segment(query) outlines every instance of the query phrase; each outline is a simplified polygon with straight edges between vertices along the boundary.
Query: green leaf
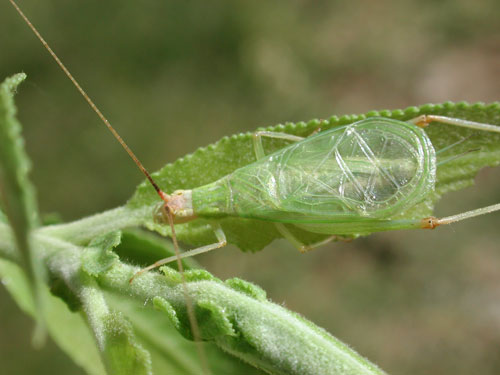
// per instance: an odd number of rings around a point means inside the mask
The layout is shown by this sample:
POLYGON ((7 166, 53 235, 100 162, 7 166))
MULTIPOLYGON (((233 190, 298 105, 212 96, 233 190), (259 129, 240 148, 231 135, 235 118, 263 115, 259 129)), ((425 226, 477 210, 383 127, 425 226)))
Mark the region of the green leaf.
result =
POLYGON ((230 287, 235 290, 245 294, 258 300, 262 300, 262 301, 266 300, 266 294, 265 290, 254 284, 238 278, 233 278, 225 281, 226 285, 230 287))
MULTIPOLYGON (((178 332, 179 327, 174 325, 181 323, 177 320, 172 306, 162 297, 153 298, 157 310, 145 309, 141 304, 131 303, 120 296, 114 294, 106 297, 112 307, 121 311, 128 317, 134 327, 137 336, 146 349, 151 353, 153 361, 153 369, 155 374, 177 374, 182 375, 203 374, 195 343, 182 337, 178 332)), ((211 374, 229 374, 262 375, 262 372, 219 349, 214 343, 206 342, 202 346, 209 363, 211 374)))
MULTIPOLYGON (((57 344, 74 362, 85 370, 88 374, 95 375, 105 375, 106 373, 102 363, 94 340, 82 315, 71 312, 63 301, 49 294, 46 288, 44 290, 44 303, 45 320, 49 334, 57 344)), ((20 268, 16 265, 12 263, 0 260, 0 277, 3 284, 21 309, 30 316, 35 317, 35 312, 33 298, 30 292, 28 280, 20 268)))
POLYGON ((110 310, 103 294, 94 280, 87 275, 82 273, 79 284, 74 287, 82 303, 83 310, 92 329, 100 350, 106 368, 109 374, 118 375, 136 374, 141 375, 148 375, 152 374, 151 359, 149 352, 143 348, 135 336, 130 322, 125 318, 121 312, 110 310))
MULTIPOLYGON (((271 374, 306 375, 326 374, 339 375, 384 374, 381 370, 325 331, 300 316, 266 300, 232 288, 216 278, 204 276, 201 280, 195 278, 186 285, 190 299, 195 307, 195 314, 203 338, 215 342, 219 347, 246 362, 271 374)), ((165 316, 166 320, 173 322, 175 327, 182 333, 192 337, 187 311, 186 300, 180 277, 173 275, 176 271, 169 269, 167 278, 154 273, 142 274, 131 285, 127 282, 136 269, 124 264, 116 264, 113 268, 99 277, 99 283, 102 288, 114 294, 135 294, 140 301, 153 301, 165 316)))
MULTIPOLYGON (((132 332, 126 319, 127 309, 122 306, 118 307, 119 313, 107 304, 115 295, 127 307, 134 298, 142 308, 153 307, 153 300, 162 310, 165 322, 173 321, 177 330, 192 338, 190 321, 186 301, 192 302, 202 337, 214 343, 221 349, 246 362, 271 374, 305 375, 323 373, 340 375, 383 374, 381 370, 325 331, 294 313, 266 300, 258 288, 240 281, 231 281, 226 284, 204 271, 189 271, 187 275, 187 297, 179 273, 171 268, 164 267, 165 276, 153 272, 142 274, 131 284, 128 280, 137 272, 137 268, 117 261, 94 278, 83 272, 81 252, 83 248, 47 235, 45 231, 38 230, 35 236, 41 256, 52 276, 61 279, 81 301, 82 309, 92 330, 109 373, 147 373, 152 369, 150 358, 155 358, 164 330, 156 330, 144 339, 141 333, 132 332), (150 343, 155 342, 151 350, 150 343)), ((134 315, 131 324, 137 328, 136 318, 141 319, 134 315)))
POLYGON ((141 375, 152 374, 150 354, 137 341, 133 332, 132 325, 123 317, 121 313, 114 313, 107 315, 104 321, 106 336, 106 342, 104 351, 104 355, 106 359, 106 363, 110 374, 134 374, 141 375))
POLYGON ((83 269, 89 276, 97 276, 111 267, 120 258, 111 250, 120 244, 121 238, 121 231, 115 231, 102 236, 96 237, 85 250, 82 256, 83 269))
MULTIPOLYGON (((438 167, 435 193, 423 202, 400 215, 406 218, 422 218, 430 215, 435 202, 445 193, 461 189, 472 184, 474 176, 482 167, 499 165, 500 157, 500 135, 440 124, 432 124, 425 129, 437 151, 458 141, 464 141, 439 155, 439 161, 458 155, 458 157, 438 167)), ((167 165, 152 176, 165 192, 172 192, 178 189, 189 189, 210 183, 255 160, 252 141, 252 132, 224 138, 212 145, 202 148, 187 156, 167 165)), ((283 132, 300 136, 307 136, 319 128, 323 130, 351 123, 372 116, 381 116, 405 121, 422 114, 430 114, 441 115, 500 125, 500 102, 487 105, 481 103, 473 104, 448 102, 435 105, 431 104, 392 111, 372 111, 365 114, 338 117, 334 116, 326 120, 312 120, 307 122, 289 123, 266 128, 268 131, 283 132)), ((235 244, 242 250, 258 251, 275 239, 281 237, 272 223, 238 218, 228 218, 220 221, 229 243, 235 244)), ((168 226, 155 224, 152 213, 158 202, 158 195, 146 180, 140 185, 126 207, 134 211, 142 209, 143 221, 144 225, 165 235, 170 233, 168 226)), ((183 241, 195 247, 216 241, 213 232, 206 220, 199 219, 176 226, 177 237, 183 241)), ((293 229, 296 236, 306 243, 319 240, 322 236, 293 229)), ((264 145, 267 152, 272 152, 284 146, 286 142, 278 140, 266 140, 264 145)))
MULTIPOLYGON (((32 292, 35 296, 37 308, 41 311, 40 289, 42 288, 40 280, 43 279, 43 271, 34 256, 29 237, 30 231, 39 225, 38 214, 35 196, 35 191, 28 177, 31 164, 24 150, 24 141, 21 135, 21 126, 16 117, 17 110, 14 103, 13 97, 18 85, 27 77, 23 72, 6 79, 0 86, 0 196, 9 222, 13 230, 16 241, 17 248, 21 256, 22 265, 30 281, 32 292)), ((42 344, 44 337, 44 332, 42 320, 38 320, 34 338, 36 344, 42 344)), ((41 312, 35 316, 41 318, 41 312)))
MULTIPOLYGON (((111 271, 119 262, 113 254, 113 263, 109 265, 109 258, 105 256, 102 263, 98 253, 98 260, 82 256, 86 249, 39 233, 34 235, 39 253, 50 273, 52 280, 57 280, 61 283, 80 301, 81 309, 93 333, 106 369, 109 374, 151 374, 151 361, 149 353, 145 350, 135 336, 131 326, 121 312, 117 312, 109 308, 103 292, 94 278, 98 275, 111 271), (91 270, 98 268, 99 272, 91 277, 82 263, 87 260, 91 263, 91 270)), ((91 248, 104 252, 108 251, 120 241, 120 232, 114 232, 94 240, 93 244, 102 248, 91 248)))
POLYGON ((82 270, 86 273, 80 276, 81 285, 74 287, 81 300, 83 308, 100 348, 104 362, 109 374, 124 375, 129 374, 148 375, 152 374, 151 359, 149 352, 143 348, 135 336, 131 323, 119 312, 110 310, 106 300, 94 279, 88 276, 97 277, 110 269, 120 258, 111 250, 121 243, 121 231, 115 231, 93 239, 82 255, 82 270))
POLYGON ((209 299, 204 300, 202 299, 197 301, 195 308, 195 314, 198 320, 201 338, 207 340, 213 340, 220 337, 227 336, 236 336, 235 330, 224 308, 220 307, 217 303, 209 299))
POLYGON ((18 86, 27 76, 21 73, 6 79, 0 86, 0 183, 3 205, 10 223, 14 231, 19 248, 25 258, 29 260, 27 238, 27 232, 38 225, 38 217, 34 189, 28 177, 31 164, 24 150, 24 141, 21 135, 21 126, 16 117, 17 110, 14 103, 13 96, 18 86))

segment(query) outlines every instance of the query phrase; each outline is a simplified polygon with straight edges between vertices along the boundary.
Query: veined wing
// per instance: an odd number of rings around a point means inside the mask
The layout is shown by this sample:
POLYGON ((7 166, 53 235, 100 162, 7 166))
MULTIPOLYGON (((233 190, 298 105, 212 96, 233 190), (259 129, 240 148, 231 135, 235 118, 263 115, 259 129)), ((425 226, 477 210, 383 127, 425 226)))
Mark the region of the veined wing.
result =
POLYGON ((434 188, 435 174, 435 152, 425 132, 411 124, 382 118, 372 118, 343 127, 323 132, 291 145, 252 164, 235 172, 230 180, 238 215, 287 222, 299 222, 315 221, 334 222, 348 217, 371 218, 386 218, 421 200, 434 188))

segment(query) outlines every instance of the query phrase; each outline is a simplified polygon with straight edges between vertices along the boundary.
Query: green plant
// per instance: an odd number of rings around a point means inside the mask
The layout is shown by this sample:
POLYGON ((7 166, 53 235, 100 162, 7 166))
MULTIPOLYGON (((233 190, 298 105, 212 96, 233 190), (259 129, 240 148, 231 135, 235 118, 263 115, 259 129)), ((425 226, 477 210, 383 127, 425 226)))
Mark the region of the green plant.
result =
MULTIPOLYGON (((49 226, 39 225, 34 195, 27 176, 29 162, 24 151, 12 95, 25 76, 20 74, 6 80, 0 88, 0 185, 3 211, 0 215, 0 274, 5 285, 22 309, 38 320, 66 353, 90 374, 160 373, 187 374, 202 373, 194 347, 176 333, 192 338, 180 276, 173 268, 163 267, 163 275, 150 272, 129 285, 129 278, 139 269, 134 265, 146 265, 172 251, 168 243, 141 230, 129 230, 143 225, 167 234, 164 227, 153 223, 151 214, 157 202, 153 189, 145 183, 141 184, 129 202, 124 206, 74 222, 49 226)), ((296 314, 266 300, 266 294, 261 288, 239 279, 220 281, 205 271, 194 268, 186 260, 188 291, 194 304, 202 338, 212 344, 204 345, 210 368, 216 374, 260 373, 223 352, 228 352, 265 371, 274 374, 362 374, 384 373, 323 330, 296 314)), ((442 194, 468 186, 479 169, 487 165, 497 165, 500 160, 500 137, 492 134, 468 136, 469 130, 442 126, 428 129, 429 136, 437 149, 466 137, 466 141, 450 150, 450 154, 460 154, 474 149, 478 151, 462 155, 439 168, 436 192, 429 200, 406 215, 427 215, 442 194)), ((187 188, 210 182, 253 160, 250 133, 228 138, 166 166, 154 176, 164 189, 187 188)), ((439 114, 495 124, 500 124, 500 104, 445 103, 392 111, 373 112, 359 116, 334 117, 321 123, 326 128, 351 122, 366 116, 380 115, 404 120, 420 114, 439 114)), ((271 223, 240 219, 223 223, 228 239, 244 250, 259 250, 279 236, 271 223)), ((196 245, 212 238, 206 223, 198 221, 177 226, 179 237, 187 244, 196 245)), ((268 129, 298 135, 306 135, 319 125, 318 120, 305 123, 281 125, 268 129)), ((281 147, 279 141, 270 147, 281 147)))

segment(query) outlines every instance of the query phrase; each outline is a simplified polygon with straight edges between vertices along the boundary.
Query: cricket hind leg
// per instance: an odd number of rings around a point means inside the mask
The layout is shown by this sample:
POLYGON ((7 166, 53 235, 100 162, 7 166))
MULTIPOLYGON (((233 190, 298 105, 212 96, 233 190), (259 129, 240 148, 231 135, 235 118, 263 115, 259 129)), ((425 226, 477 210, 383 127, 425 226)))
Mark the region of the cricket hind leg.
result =
MULTIPOLYGON (((492 132, 496 133, 500 133, 500 126, 489 124, 476 122, 457 118, 435 115, 421 115, 408 121, 422 128, 427 127, 430 123, 434 122, 467 128, 475 130, 492 132)), ((470 138, 470 136, 445 147, 437 152, 436 154, 442 153, 464 142, 470 138)), ((460 155, 454 156, 439 162, 438 165, 440 165, 453 160, 473 151, 479 151, 479 149, 475 149, 464 152, 460 155)))
POLYGON ((454 215, 442 218, 430 217, 422 219, 422 229, 433 229, 441 225, 445 225, 457 222, 474 217, 500 211, 500 203, 496 204, 461 213, 454 215))
MULTIPOLYGON (((450 117, 434 115, 421 115, 409 121, 420 127, 426 127, 432 122, 436 122, 472 129, 482 131, 486 131, 500 133, 500 126, 482 123, 450 117)), ((492 205, 454 215, 442 218, 431 217, 422 219, 422 227, 426 229, 433 229, 441 225, 446 225, 474 217, 498 211, 500 211, 500 203, 492 205)), ((452 159, 441 162, 440 164, 451 160, 452 159)))
POLYGON ((435 122, 478 130, 483 131, 488 131, 493 132, 500 133, 500 126, 489 124, 482 123, 450 117, 434 115, 421 115, 408 121, 418 126, 423 128, 428 126, 431 122, 435 122))

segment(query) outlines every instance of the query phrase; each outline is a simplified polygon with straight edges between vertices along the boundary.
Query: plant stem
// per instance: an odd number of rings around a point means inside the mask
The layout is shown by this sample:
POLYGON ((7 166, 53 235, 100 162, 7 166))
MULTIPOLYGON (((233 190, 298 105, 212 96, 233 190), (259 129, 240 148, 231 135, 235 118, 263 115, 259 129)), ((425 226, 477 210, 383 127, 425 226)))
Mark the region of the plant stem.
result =
POLYGON ((13 234, 11 228, 6 224, 0 223, 0 257, 14 262, 19 264, 21 260, 20 255, 17 250, 15 244, 13 234))
MULTIPOLYGON (((199 270, 188 276, 188 294, 197 308, 205 340, 212 340, 220 347, 247 362, 272 374, 308 375, 319 374, 380 375, 384 372, 323 330, 298 315, 253 294, 249 295, 230 283, 225 283, 199 270)), ((130 285, 129 280, 139 268, 117 261, 95 279, 102 289, 127 298, 131 297, 152 308, 152 301, 159 299, 172 308, 181 331, 190 330, 186 315, 185 298, 177 271, 170 270, 165 276, 152 272, 140 276, 130 285)), ((38 243, 37 250, 51 274, 65 281, 66 285, 78 295, 81 287, 79 283, 83 248, 39 232, 34 235, 34 240, 38 243)), ((0 235, 3 239, 2 230, 4 226, 0 226, 0 235)), ((112 218, 116 213, 107 217, 112 218)))
POLYGON ((132 210, 125 207, 119 207, 104 212, 69 223, 53 225, 44 227, 38 230, 37 233, 58 238, 69 241, 74 244, 80 245, 84 245, 97 236, 105 234, 114 231, 130 227, 136 227, 141 225, 145 209, 140 209, 132 210))

